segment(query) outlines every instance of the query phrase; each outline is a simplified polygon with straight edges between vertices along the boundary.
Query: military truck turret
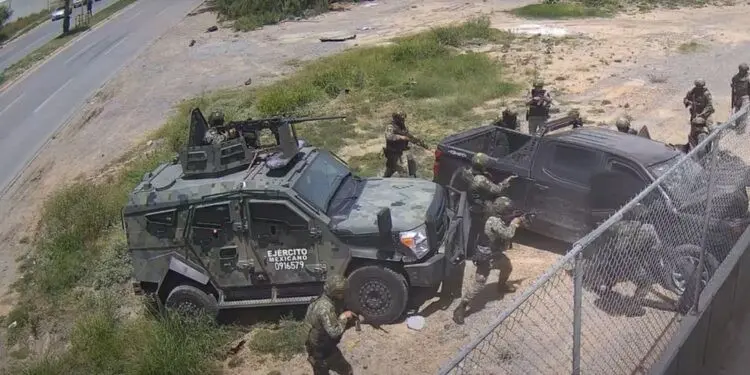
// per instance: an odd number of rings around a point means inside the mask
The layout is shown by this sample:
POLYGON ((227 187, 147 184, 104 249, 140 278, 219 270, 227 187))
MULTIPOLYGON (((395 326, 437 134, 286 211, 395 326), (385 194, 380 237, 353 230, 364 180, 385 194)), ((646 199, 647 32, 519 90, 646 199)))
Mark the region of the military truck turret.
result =
POLYGON ((401 317, 413 288, 428 288, 433 292, 457 266, 463 266, 469 224, 465 194, 428 181, 409 178, 361 178, 352 173, 347 164, 331 152, 306 145, 297 136, 292 124, 316 119, 277 118, 236 122, 225 125, 237 131, 219 144, 206 144, 202 141, 209 126, 198 108, 191 112, 188 144, 178 158, 147 173, 131 193, 123 212, 123 222, 134 267, 134 292, 152 294, 167 308, 201 310, 215 316, 220 309, 306 304, 320 294, 326 277, 333 274, 345 275, 351 283, 346 306, 374 324, 390 323, 401 317), (266 128, 274 134, 275 143, 261 146, 259 133, 266 128))

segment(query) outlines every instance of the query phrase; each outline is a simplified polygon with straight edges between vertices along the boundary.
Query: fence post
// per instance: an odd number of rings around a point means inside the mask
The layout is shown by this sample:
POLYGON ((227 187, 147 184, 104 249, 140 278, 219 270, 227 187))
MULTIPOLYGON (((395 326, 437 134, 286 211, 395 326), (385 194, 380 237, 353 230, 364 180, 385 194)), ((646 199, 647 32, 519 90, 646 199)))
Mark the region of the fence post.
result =
POLYGON ((703 229, 701 241, 701 250, 697 269, 693 269, 693 273, 698 272, 697 280, 692 283, 689 281, 696 280, 696 276, 693 275, 685 281, 687 281, 685 293, 688 293, 687 289, 691 288, 694 294, 692 303, 691 314, 697 316, 700 295, 703 289, 703 282, 702 278, 705 268, 705 257, 707 246, 707 240, 713 202, 714 171, 716 167, 718 144, 719 135, 713 140, 705 145, 705 147, 711 147, 706 156, 707 160, 706 166, 708 167, 708 184, 706 194, 706 211, 704 217, 703 229))
POLYGON ((581 343, 581 317, 583 285, 583 252, 581 248, 574 258, 574 293, 573 297, 574 301, 573 312, 573 332, 572 375, 580 375, 581 343))

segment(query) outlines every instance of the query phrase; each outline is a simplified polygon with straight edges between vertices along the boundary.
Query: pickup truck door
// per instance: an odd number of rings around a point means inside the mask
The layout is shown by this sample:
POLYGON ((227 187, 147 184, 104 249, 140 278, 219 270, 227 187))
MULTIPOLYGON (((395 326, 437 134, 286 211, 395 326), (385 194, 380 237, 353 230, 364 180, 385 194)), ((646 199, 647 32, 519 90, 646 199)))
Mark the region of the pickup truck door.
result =
POLYGON ((530 178, 530 172, 526 169, 515 167, 511 165, 503 165, 503 163, 495 160, 488 168, 492 182, 499 183, 511 175, 515 175, 519 177, 514 179, 505 191, 505 195, 512 200, 514 209, 527 210, 527 197, 531 187, 533 186, 533 182, 530 178))
POLYGON ((606 162, 606 166, 605 171, 594 175, 591 180, 591 187, 589 200, 590 214, 590 226, 596 227, 608 218, 644 189, 648 186, 648 180, 643 173, 638 172, 638 169, 626 162, 617 158, 611 157, 606 162))
POLYGON ((604 156, 602 152, 542 138, 536 159, 532 168, 532 180, 527 199, 527 210, 533 210, 537 215, 529 230, 556 239, 571 243, 579 239, 591 229, 588 202, 591 176, 603 169, 603 162, 604 156))

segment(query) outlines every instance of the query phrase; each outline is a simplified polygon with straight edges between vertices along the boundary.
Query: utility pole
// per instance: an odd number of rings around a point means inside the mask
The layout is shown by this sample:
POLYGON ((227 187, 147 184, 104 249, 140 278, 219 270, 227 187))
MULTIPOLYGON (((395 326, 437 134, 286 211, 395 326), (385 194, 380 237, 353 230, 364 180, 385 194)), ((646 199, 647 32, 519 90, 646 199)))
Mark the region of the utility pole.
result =
POLYGON ((63 34, 68 34, 70 30, 70 26, 71 6, 71 1, 69 0, 64 0, 64 6, 65 6, 63 22, 63 34))

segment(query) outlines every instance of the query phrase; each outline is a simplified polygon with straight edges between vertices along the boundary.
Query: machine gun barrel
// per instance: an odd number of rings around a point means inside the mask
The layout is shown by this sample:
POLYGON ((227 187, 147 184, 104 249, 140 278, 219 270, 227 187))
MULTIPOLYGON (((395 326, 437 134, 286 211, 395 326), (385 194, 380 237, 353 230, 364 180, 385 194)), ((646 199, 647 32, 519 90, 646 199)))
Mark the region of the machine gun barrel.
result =
POLYGON ((259 131, 265 129, 269 129, 275 132, 283 125, 288 124, 294 124, 303 122, 340 119, 346 119, 346 116, 324 116, 320 117, 277 117, 257 119, 253 119, 251 118, 246 120, 234 121, 229 122, 222 127, 227 128, 234 128, 244 133, 247 132, 259 131))

